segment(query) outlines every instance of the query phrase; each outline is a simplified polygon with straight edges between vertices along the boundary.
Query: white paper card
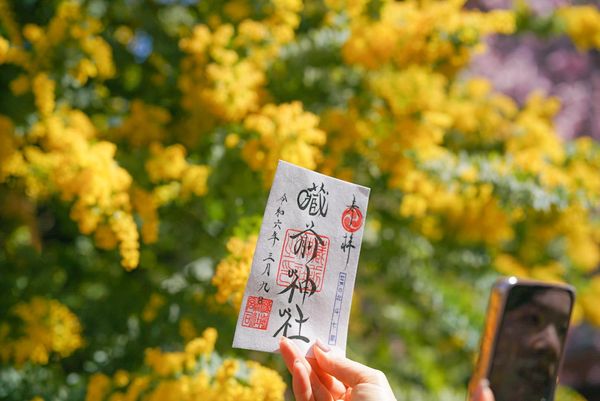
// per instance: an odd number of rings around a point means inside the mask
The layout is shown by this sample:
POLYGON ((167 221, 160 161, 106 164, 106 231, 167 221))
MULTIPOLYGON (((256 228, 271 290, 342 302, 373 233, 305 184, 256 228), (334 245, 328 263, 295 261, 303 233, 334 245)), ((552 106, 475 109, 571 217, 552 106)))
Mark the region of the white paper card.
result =
POLYGON ((268 199, 258 240, 235 331, 233 347, 270 352, 278 351, 281 335, 291 339, 308 355, 312 355, 311 346, 318 339, 327 344, 336 346, 345 352, 350 309, 365 222, 367 206, 370 189, 304 169, 280 160, 268 199))

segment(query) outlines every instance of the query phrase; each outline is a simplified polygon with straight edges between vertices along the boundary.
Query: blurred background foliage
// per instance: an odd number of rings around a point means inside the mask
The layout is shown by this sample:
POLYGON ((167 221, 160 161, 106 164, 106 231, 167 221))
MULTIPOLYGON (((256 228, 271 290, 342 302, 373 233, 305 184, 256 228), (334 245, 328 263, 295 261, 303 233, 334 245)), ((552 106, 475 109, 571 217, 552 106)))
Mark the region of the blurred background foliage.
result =
MULTIPOLYGON (((232 335, 262 213, 278 158, 372 188, 349 336, 348 356, 387 372, 399 400, 462 400, 473 365, 491 283, 501 274, 573 283, 579 292, 573 324, 600 325, 600 225, 598 215, 600 192, 600 147, 594 139, 598 120, 600 17, 597 6, 551 2, 344 0, 238 0, 224 1, 164 0, 0 1, 0 292, 0 400, 281 400, 285 396, 284 367, 277 356, 231 349, 232 335)), ((581 399, 574 391, 561 388, 558 400, 581 399)))

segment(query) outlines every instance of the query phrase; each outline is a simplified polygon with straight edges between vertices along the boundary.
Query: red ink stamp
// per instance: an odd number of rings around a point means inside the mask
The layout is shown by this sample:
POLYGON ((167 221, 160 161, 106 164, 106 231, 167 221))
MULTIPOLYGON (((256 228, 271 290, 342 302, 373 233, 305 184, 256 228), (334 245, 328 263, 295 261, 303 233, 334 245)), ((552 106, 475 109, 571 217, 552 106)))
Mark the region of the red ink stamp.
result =
POLYGON ((310 274, 308 278, 314 282, 316 288, 315 292, 320 292, 323 286, 324 277, 330 245, 330 239, 326 236, 317 234, 312 228, 302 231, 289 228, 286 232, 278 268, 276 283, 281 286, 287 287, 297 278, 297 285, 300 286, 302 282, 306 282, 307 266, 310 274))
POLYGON ((249 296, 247 300, 241 326, 262 330, 267 330, 271 311, 273 303, 273 300, 261 297, 249 296))
POLYGON ((351 233, 355 232, 361 228, 363 221, 363 215, 359 208, 354 203, 345 210, 342 215, 341 221, 343 227, 346 231, 351 233))

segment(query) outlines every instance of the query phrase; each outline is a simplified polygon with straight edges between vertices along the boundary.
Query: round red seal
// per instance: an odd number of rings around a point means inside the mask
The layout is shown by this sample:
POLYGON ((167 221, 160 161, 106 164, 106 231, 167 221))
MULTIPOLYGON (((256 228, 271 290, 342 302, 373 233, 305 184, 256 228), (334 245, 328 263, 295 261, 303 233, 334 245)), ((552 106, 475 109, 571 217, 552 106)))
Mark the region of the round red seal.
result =
POLYGON ((363 215, 359 208, 355 206, 350 206, 343 212, 342 217, 342 225, 345 230, 351 233, 356 231, 361 228, 363 220, 363 215))

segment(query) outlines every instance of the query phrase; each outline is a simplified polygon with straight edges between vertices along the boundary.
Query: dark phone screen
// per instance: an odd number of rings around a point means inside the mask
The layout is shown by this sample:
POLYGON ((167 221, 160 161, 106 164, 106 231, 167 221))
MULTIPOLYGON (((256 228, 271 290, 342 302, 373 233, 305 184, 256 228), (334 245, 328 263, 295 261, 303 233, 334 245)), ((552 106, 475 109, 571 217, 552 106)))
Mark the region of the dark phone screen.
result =
POLYGON ((565 289, 531 286, 514 286, 509 292, 504 313, 498 334, 490 371, 488 376, 496 401, 550 401, 553 397, 559 363, 568 327, 573 299, 571 293, 565 289))

